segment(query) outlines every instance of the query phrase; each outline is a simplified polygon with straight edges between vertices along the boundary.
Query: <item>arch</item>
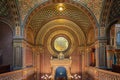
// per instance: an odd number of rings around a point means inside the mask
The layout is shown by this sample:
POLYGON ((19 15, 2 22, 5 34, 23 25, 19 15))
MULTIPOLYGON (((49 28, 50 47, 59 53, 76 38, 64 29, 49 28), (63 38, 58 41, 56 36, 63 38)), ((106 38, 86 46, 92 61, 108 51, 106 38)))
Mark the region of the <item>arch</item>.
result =
POLYGON ((69 20, 64 19, 57 19, 52 21, 51 21, 44 25, 37 35, 36 38, 35 44, 42 44, 43 46, 45 36, 47 33, 48 32, 54 28, 56 28, 60 26, 66 27, 67 28, 71 30, 77 35, 78 41, 79 43, 78 44, 80 45, 80 41, 85 42, 86 42, 85 37, 86 39, 85 35, 81 29, 82 28, 78 28, 80 27, 73 22, 69 20), (81 38, 78 34, 84 35, 82 37, 84 38, 81 38), (74 26, 73 28, 71 27, 74 26), (58 24, 59 22, 59 26, 58 24), (63 23, 62 21, 63 20, 63 23), (69 23, 69 24, 68 25, 68 23, 69 23), (69 28, 69 26, 70 26, 70 27, 69 28))
MULTIPOLYGON (((95 29, 97 25, 97 28, 99 26, 97 21, 93 13, 91 12, 93 11, 91 11, 86 7, 79 3, 73 2, 75 1, 67 0, 63 0, 65 1, 61 1, 72 6, 74 6, 83 11, 88 17, 91 23, 92 23, 94 27, 95 29)), ((28 14, 25 18, 23 22, 23 32, 25 28, 26 28, 33 16, 34 14, 35 16, 36 12, 45 7, 51 5, 55 3, 59 3, 59 0, 55 1, 56 2, 52 1, 47 1, 42 4, 39 5, 34 7, 33 9, 28 12, 28 14)))
POLYGON ((108 44, 110 44, 110 40, 109 42, 110 38, 110 31, 113 25, 117 23, 118 23, 119 19, 120 18, 117 18, 115 19, 107 25, 105 33, 106 33, 106 35, 108 42, 107 40, 108 44))
POLYGON ((10 21, 7 20, 7 19, 0 17, 0 22, 2 22, 6 24, 11 28, 12 32, 14 31, 13 26, 12 22, 11 24, 10 21))
POLYGON ((55 80, 62 80, 60 79, 64 80, 67 80, 67 75, 66 68, 65 68, 61 66, 62 67, 58 67, 56 70, 55 75, 55 80))
POLYGON ((13 44, 12 46, 13 42, 12 44, 13 40, 13 34, 12 30, 8 24, 2 21, 0 21, 0 44, 3 46, 0 46, 0 53, 2 57, 1 56, 2 60, 1 58, 2 61, 1 66, 2 64, 7 65, 12 65, 13 63, 13 44))

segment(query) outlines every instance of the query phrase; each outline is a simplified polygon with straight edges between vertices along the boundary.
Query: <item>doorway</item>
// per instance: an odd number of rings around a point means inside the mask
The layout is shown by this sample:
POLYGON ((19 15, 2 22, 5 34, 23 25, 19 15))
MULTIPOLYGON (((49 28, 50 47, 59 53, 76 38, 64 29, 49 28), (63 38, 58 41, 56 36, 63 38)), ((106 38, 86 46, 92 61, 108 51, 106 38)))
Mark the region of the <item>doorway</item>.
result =
POLYGON ((66 68, 62 67, 58 67, 56 70, 55 75, 55 80, 67 80, 67 75, 66 68))

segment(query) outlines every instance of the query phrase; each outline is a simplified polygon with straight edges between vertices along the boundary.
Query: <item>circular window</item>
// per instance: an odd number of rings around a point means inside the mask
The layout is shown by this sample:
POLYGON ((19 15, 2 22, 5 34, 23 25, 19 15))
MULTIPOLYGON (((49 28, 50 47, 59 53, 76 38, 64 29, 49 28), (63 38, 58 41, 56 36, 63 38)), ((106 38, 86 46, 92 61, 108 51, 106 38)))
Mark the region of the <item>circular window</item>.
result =
POLYGON ((63 37, 57 37, 54 41, 54 46, 55 50, 60 51, 64 51, 68 49, 69 43, 67 39, 63 37))

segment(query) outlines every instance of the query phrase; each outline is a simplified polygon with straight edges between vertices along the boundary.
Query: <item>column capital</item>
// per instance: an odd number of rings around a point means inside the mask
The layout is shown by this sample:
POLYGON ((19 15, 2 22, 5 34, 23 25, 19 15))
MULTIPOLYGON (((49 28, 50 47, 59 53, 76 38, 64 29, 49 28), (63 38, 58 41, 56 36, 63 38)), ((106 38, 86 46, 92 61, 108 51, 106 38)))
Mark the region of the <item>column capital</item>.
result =
POLYGON ((33 49, 34 53, 39 54, 37 55, 44 53, 44 47, 42 46, 35 46, 31 49, 33 49))

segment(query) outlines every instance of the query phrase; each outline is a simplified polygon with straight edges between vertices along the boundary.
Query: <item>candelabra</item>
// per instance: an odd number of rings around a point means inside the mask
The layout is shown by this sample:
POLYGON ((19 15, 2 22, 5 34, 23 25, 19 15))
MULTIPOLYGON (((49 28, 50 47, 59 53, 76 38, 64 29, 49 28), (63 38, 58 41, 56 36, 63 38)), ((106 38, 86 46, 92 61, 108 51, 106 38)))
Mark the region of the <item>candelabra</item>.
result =
POLYGON ((70 77, 75 80, 80 80, 81 78, 82 77, 78 74, 73 74, 75 75, 71 75, 70 77))
POLYGON ((51 80, 51 77, 53 76, 46 74, 44 74, 41 78, 41 79, 46 80, 51 80))

